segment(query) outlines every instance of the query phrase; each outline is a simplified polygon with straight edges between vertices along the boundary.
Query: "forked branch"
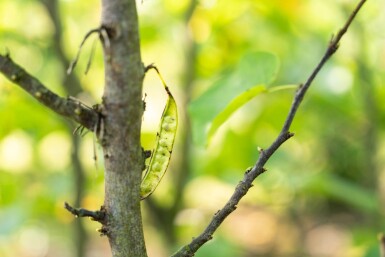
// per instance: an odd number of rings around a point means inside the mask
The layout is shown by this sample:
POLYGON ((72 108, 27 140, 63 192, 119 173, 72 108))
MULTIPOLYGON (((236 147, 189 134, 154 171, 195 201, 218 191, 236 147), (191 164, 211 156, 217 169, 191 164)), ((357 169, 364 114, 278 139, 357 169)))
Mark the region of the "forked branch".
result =
POLYGON ((292 123, 298 108, 301 103, 306 92, 317 75, 326 62, 337 50, 341 39, 349 27, 366 0, 361 0, 353 11, 345 24, 335 37, 332 38, 322 58, 305 83, 300 85, 297 90, 285 122, 280 133, 273 143, 266 150, 261 150, 258 160, 254 166, 244 174, 243 180, 239 182, 233 194, 223 208, 216 213, 207 227, 199 236, 195 238, 188 244, 183 247, 171 257, 180 257, 193 256, 200 247, 208 241, 212 239, 213 234, 229 214, 235 210, 239 202, 252 186, 252 182, 261 174, 265 171, 264 165, 279 147, 294 134, 289 132, 292 123))

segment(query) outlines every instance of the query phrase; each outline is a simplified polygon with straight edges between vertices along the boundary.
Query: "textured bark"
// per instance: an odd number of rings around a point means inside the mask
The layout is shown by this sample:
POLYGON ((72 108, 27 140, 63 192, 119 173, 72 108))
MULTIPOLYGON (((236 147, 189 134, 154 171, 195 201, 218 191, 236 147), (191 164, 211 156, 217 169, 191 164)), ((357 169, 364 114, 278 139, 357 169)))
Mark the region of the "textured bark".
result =
POLYGON ((44 105, 62 116, 67 117, 75 121, 91 131, 93 131, 98 123, 99 117, 98 113, 93 109, 82 104, 79 100, 70 97, 64 98, 51 91, 36 78, 31 75, 21 67, 12 61, 8 53, 5 55, 0 55, 0 71, 4 76, 27 92, 37 100, 44 105))
POLYGON ((147 256, 144 241, 140 208, 140 198, 139 194, 143 161, 140 139, 140 130, 143 111, 142 94, 142 85, 144 73, 144 68, 141 61, 138 26, 138 20, 135 0, 102 0, 102 27, 107 31, 109 42, 104 38, 105 70, 105 88, 102 111, 104 117, 103 122, 104 132, 101 139, 105 160, 105 204, 106 216, 103 231, 108 236, 113 256, 118 257, 136 257, 147 256))

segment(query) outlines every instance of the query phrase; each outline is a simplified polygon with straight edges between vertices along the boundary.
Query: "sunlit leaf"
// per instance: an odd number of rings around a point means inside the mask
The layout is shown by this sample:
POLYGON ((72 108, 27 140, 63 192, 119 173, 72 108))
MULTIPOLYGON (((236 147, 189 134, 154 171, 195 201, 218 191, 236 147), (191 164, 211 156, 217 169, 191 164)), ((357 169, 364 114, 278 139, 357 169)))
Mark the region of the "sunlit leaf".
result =
POLYGON ((191 103, 189 107, 189 111, 191 115, 192 121, 194 142, 200 145, 205 145, 215 132, 231 115, 235 111, 246 103, 255 96, 265 91, 267 86, 274 80, 278 70, 279 62, 275 56, 269 53, 263 52, 249 53, 241 59, 235 69, 235 71, 225 75, 215 83, 203 94, 191 103))
POLYGON ((207 144, 209 144, 212 137, 218 129, 236 110, 242 106, 247 102, 259 94, 266 92, 266 88, 264 85, 260 85, 251 88, 242 93, 236 97, 226 106, 224 110, 215 117, 213 121, 207 134, 207 144))
POLYGON ((265 93, 269 93, 276 92, 281 90, 292 89, 297 88, 297 85, 289 85, 275 86, 271 88, 267 89, 264 85, 257 85, 247 90, 236 97, 226 106, 224 110, 215 117, 213 121, 207 134, 207 144, 211 144, 210 143, 212 137, 223 123, 238 109, 253 98, 260 94, 265 93))

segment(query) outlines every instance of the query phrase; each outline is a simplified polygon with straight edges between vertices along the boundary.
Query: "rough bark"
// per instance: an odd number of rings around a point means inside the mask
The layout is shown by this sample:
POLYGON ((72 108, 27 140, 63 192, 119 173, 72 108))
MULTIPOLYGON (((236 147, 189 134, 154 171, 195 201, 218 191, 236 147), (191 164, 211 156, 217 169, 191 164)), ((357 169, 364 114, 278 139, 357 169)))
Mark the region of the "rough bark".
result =
POLYGON ((11 81, 19 86, 42 104, 54 111, 58 114, 71 119, 88 129, 93 131, 98 123, 99 117, 98 113, 93 109, 83 104, 77 99, 70 97, 64 98, 51 91, 36 78, 31 75, 21 67, 15 63, 14 63, 9 54, 4 55, 0 55, 0 72, 11 81))
POLYGON ((113 256, 118 257, 136 257, 147 256, 145 247, 140 209, 140 200, 139 193, 143 160, 140 139, 140 131, 143 111, 142 94, 142 85, 144 74, 144 68, 141 60, 139 40, 138 21, 135 0, 102 0, 102 27, 107 31, 109 43, 104 38, 105 70, 105 89, 102 108, 104 132, 101 139, 105 160, 105 208, 106 214, 103 231, 108 236, 113 256))

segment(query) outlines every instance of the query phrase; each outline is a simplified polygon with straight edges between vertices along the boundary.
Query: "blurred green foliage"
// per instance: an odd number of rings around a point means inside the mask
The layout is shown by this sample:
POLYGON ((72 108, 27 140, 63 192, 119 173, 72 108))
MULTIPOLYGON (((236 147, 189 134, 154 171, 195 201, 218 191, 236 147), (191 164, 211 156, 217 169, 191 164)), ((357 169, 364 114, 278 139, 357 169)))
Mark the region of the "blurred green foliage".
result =
MULTIPOLYGON (((293 89, 258 95, 238 109, 219 127, 206 148, 202 142, 192 143, 187 112, 189 104, 216 87, 232 85, 231 80, 237 73, 237 65, 243 58, 262 51, 274 54, 280 61, 280 68, 272 85, 300 84, 305 80, 321 57, 332 34, 340 28, 357 1, 338 0, 236 1, 205 0, 199 1, 137 1, 141 28, 142 54, 145 63, 156 63, 174 94, 181 111, 182 124, 169 170, 157 190, 143 206, 146 240, 150 256, 167 256, 201 232, 212 216, 228 199, 247 167, 253 165, 258 156, 258 147, 267 147, 279 133, 292 100, 293 89)), ((331 256, 367 257, 378 256, 377 233, 384 230, 385 128, 385 90, 383 86, 385 62, 384 28, 385 20, 383 1, 373 0, 366 4, 342 42, 339 50, 317 77, 298 112, 291 130, 296 135, 282 146, 266 165, 268 171, 256 180, 252 189, 210 242, 201 249, 197 256, 331 256)), ((23 91, 0 75, 0 257, 75 256, 73 217, 63 209, 63 201, 72 201, 76 194, 70 156, 72 147, 67 121, 43 107, 23 91)), ((61 83, 66 75, 53 46, 54 26, 43 4, 36 0, 2 0, 0 4, 0 52, 9 51, 13 59, 58 94, 66 95, 61 83)), ((68 59, 73 58, 84 35, 100 24, 100 1, 83 1, 61 0, 59 4, 62 21, 62 45, 68 59)), ((103 163, 99 152, 97 168, 93 160, 93 138, 89 132, 80 139, 81 160, 86 170, 85 193, 81 206, 97 210, 103 202, 103 163)), ((92 38, 85 45, 75 72, 84 90, 78 97, 90 105, 99 103, 103 90, 103 59, 100 44, 96 48, 91 68, 87 76, 84 72, 92 47, 92 38)), ((144 116, 142 142, 146 149, 152 149, 165 99, 157 77, 149 74, 145 79, 146 111, 144 116)), ((96 223, 85 221, 89 237, 85 257, 110 256, 107 240, 98 236, 96 223)), ((243 81, 254 81, 253 70, 261 68, 246 65, 243 81)), ((193 114, 199 119, 213 114, 211 109, 193 114)), ((209 104, 215 108, 225 103, 215 99, 209 104)), ((224 95, 228 104, 232 97, 224 95)), ((237 87, 236 94, 244 92, 237 87)), ((193 133, 206 133, 201 129, 193 133)))
POLYGON ((267 90, 266 86, 274 80, 278 70, 278 60, 274 55, 262 52, 247 53, 240 61, 236 68, 231 71, 226 70, 225 75, 212 86, 203 94, 189 105, 189 112, 191 116, 193 130, 192 131, 196 144, 207 145, 212 137, 218 129, 238 108, 242 106, 255 96, 267 90))

